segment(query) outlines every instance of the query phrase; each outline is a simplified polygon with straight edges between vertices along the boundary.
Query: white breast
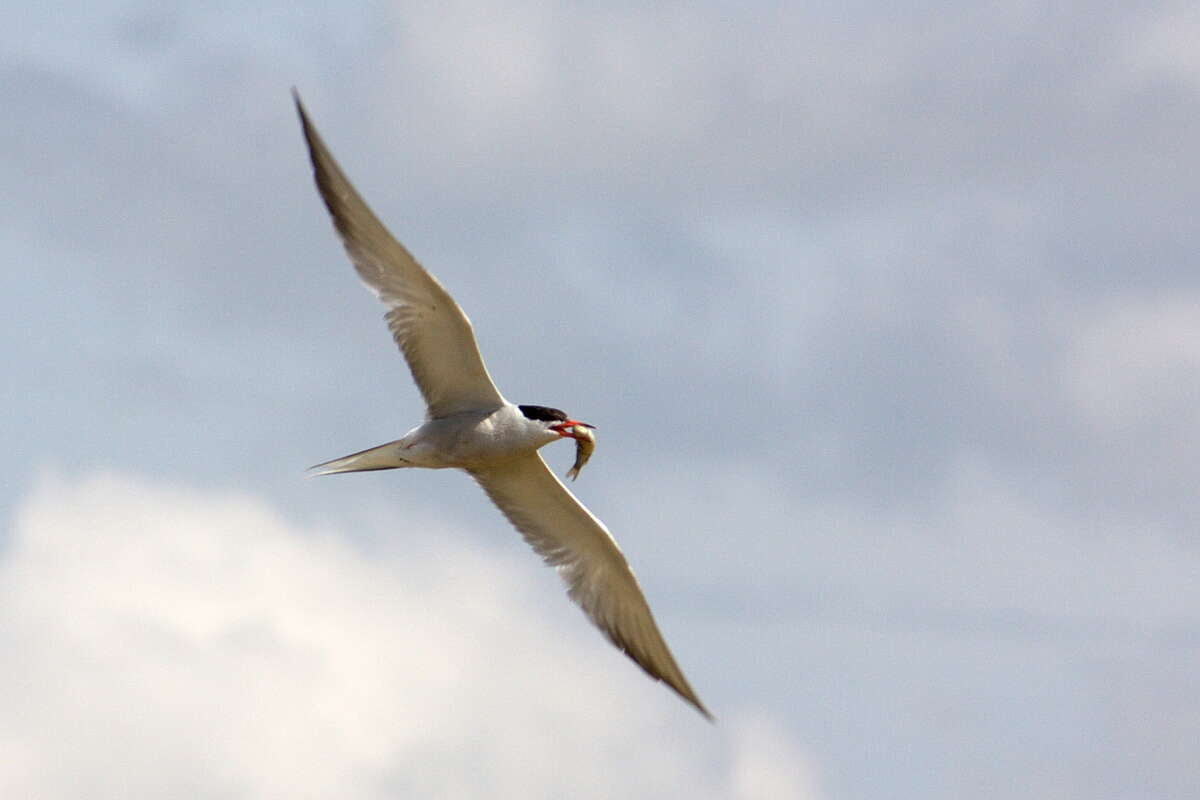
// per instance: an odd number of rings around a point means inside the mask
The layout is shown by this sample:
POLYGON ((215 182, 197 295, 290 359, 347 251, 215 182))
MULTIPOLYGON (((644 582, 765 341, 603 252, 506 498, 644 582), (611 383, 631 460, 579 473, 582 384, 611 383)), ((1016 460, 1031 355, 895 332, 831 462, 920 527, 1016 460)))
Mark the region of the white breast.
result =
POLYGON ((461 468, 468 469, 500 463, 531 453, 560 437, 541 423, 525 418, 515 406, 507 404, 492 412, 466 412, 428 421, 408 434, 400 441, 408 459, 416 466, 436 468, 461 468))

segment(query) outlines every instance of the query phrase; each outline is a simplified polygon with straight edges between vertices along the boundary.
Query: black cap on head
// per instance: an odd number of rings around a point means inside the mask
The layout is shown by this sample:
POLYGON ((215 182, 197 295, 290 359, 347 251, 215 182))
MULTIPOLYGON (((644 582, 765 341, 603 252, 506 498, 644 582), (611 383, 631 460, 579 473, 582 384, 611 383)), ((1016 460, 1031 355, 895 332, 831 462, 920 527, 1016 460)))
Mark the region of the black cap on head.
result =
POLYGON ((563 411, 553 408, 535 405, 519 405, 518 408, 526 418, 537 421, 556 422, 564 422, 568 420, 567 416, 563 411))

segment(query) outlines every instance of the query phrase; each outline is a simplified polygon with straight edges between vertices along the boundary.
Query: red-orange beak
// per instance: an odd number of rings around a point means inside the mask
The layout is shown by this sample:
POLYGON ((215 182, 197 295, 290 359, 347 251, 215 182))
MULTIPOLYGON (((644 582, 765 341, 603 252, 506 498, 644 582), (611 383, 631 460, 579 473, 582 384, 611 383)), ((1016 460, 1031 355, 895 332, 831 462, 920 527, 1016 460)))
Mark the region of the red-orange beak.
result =
POLYGON ((577 438, 574 432, 574 427, 577 426, 594 430, 596 426, 576 420, 569 419, 564 422, 556 423, 551 425, 551 429, 558 433, 561 436, 567 438, 577 438))

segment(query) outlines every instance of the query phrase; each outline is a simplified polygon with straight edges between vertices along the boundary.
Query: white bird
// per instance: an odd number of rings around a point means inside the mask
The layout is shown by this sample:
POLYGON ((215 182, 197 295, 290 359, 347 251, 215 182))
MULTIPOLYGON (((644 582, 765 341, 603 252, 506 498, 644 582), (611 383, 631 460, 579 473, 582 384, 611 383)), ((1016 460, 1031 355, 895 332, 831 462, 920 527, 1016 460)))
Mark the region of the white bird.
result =
POLYGON ((555 409, 536 405, 513 405, 501 395, 486 369, 467 317, 451 296, 385 228, 349 182, 310 121, 297 93, 293 92, 314 172, 316 185, 358 275, 389 309, 384 316, 428 407, 425 422, 395 441, 312 467, 319 474, 415 467, 464 469, 476 481, 535 551, 565 579, 569 596, 610 640, 653 678, 664 682, 708 719, 712 718, 678 667, 657 626, 633 572, 607 528, 581 504, 547 466, 537 449, 561 438, 589 438, 588 426, 555 409))

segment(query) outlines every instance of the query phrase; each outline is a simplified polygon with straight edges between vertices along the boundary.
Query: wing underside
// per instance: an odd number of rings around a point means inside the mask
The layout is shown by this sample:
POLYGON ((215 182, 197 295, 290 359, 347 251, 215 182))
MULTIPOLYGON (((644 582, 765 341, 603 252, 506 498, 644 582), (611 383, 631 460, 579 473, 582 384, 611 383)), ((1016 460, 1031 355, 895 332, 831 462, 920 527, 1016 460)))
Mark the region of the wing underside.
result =
POLYGON ((355 189, 333 158, 296 95, 296 103, 314 172, 315 182, 345 248, 361 279, 388 307, 386 321, 427 404, 430 418, 438 418, 459 412, 499 407, 505 402, 488 373, 478 348, 470 321, 452 297, 386 229, 355 189))
POLYGON ((571 598, 609 639, 652 677, 664 682, 707 717, 712 718, 680 670, 659 630, 638 583, 625 558, 604 525, 583 506, 548 468, 537 453, 485 469, 471 471, 472 476, 539 555, 560 572, 571 598))

